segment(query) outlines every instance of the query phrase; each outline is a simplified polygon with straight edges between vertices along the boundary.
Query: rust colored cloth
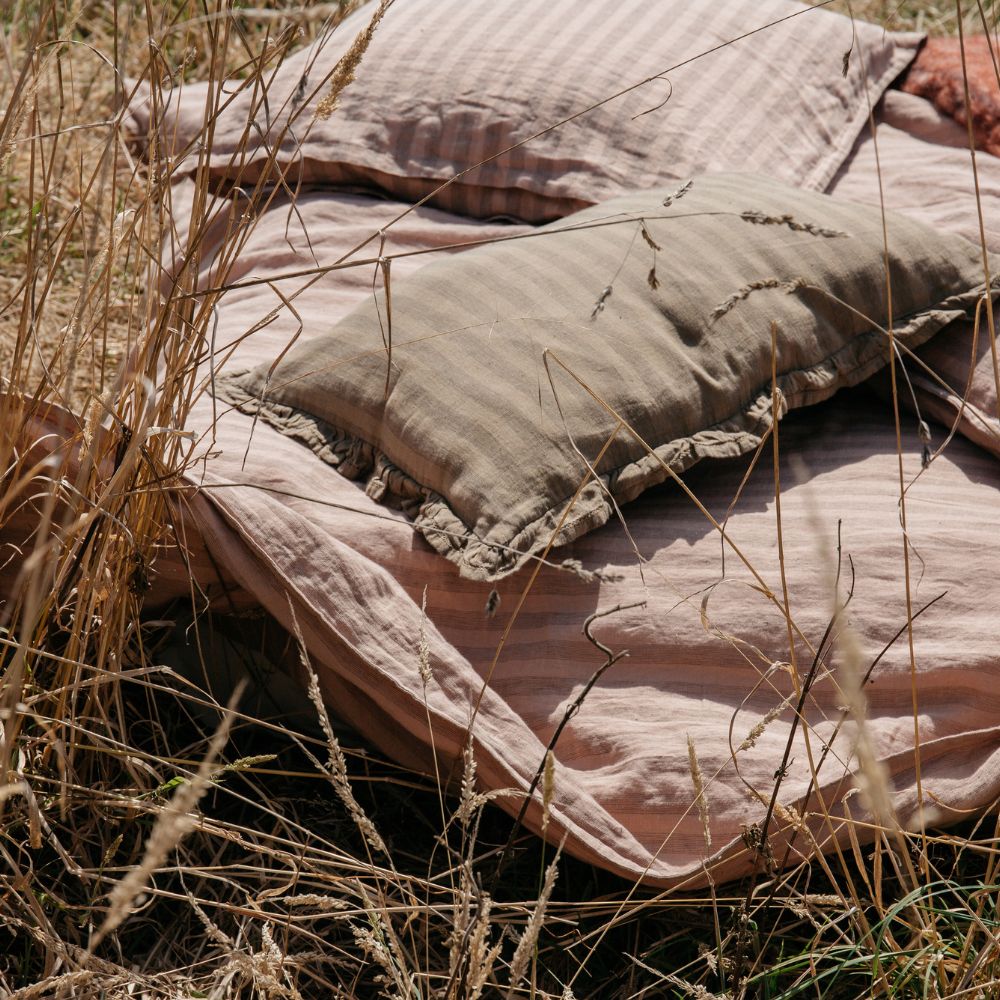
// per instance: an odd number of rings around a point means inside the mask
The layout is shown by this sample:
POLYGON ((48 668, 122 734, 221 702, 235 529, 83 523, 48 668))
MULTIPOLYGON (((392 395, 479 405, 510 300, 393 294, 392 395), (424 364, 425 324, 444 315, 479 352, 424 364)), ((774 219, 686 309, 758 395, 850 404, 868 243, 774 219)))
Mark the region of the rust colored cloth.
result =
MULTIPOLYGON (((968 122, 961 45, 959 38, 945 37, 929 39, 906 74, 901 86, 904 91, 931 100, 938 108, 964 125, 968 122)), ((965 57, 973 130, 977 147, 995 155, 1000 155, 1000 83, 997 72, 996 51, 991 53, 991 39, 983 35, 964 39, 965 57)))

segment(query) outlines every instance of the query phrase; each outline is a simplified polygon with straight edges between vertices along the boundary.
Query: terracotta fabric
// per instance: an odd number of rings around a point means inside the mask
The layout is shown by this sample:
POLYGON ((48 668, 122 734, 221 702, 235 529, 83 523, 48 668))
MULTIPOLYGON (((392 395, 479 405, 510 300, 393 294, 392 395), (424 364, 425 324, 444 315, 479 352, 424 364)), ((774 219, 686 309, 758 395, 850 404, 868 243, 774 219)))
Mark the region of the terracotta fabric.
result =
POLYGON ((932 101, 936 107, 963 125, 967 124, 970 112, 976 147, 996 155, 1000 154, 1000 82, 997 68, 1000 63, 996 42, 986 35, 964 37, 964 71, 962 41, 956 37, 936 37, 928 39, 901 82, 901 88, 906 92, 932 101), (968 88, 968 102, 966 98, 966 84, 968 88))
MULTIPOLYGON (((221 397, 305 444, 345 475, 366 481, 369 495, 404 507, 420 533, 470 579, 499 579, 551 546, 561 547, 610 520, 619 505, 702 460, 732 457, 755 449, 773 421, 771 324, 776 323, 777 394, 783 411, 817 403, 877 372, 888 360, 883 213, 748 174, 699 175, 675 202, 666 188, 614 199, 538 230, 529 238, 504 241, 430 264, 415 278, 391 283, 340 321, 245 374, 216 381, 221 397), (619 432, 619 414, 636 433, 619 432)), ((902 216, 889 216, 894 333, 902 347, 916 348, 946 324, 966 314, 982 296, 982 262, 975 246, 902 216)))
POLYGON ((147 90, 137 92, 127 127, 139 137, 155 135, 162 151, 173 152, 175 177, 205 159, 217 178, 248 187, 262 178, 270 159, 276 168, 264 180, 274 182, 281 170, 288 181, 379 190, 405 202, 419 199, 456 178, 432 200, 440 208, 477 217, 509 216, 532 222, 545 222, 634 189, 653 187, 709 170, 754 170, 814 191, 825 188, 866 122, 869 108, 912 60, 921 35, 894 34, 822 9, 780 0, 624 0, 614 3, 554 0, 539 5, 516 0, 402 0, 389 8, 357 70, 355 82, 342 91, 332 116, 315 117, 339 60, 371 19, 375 4, 364 5, 329 35, 247 81, 187 85, 153 102, 147 90), (202 133, 210 107, 210 135, 202 133))
MULTIPOLYGON (((0 397, 5 402, 4 425, 0 430, 5 455, 12 453, 23 457, 18 480, 30 470, 34 474, 15 488, 7 481, 2 499, 2 522, 0 526, 0 620, 6 626, 13 601, 20 595, 25 560, 40 542, 37 536, 42 514, 41 498, 48 494, 52 486, 54 460, 69 469, 70 477, 78 471, 79 466, 68 443, 80 430, 79 422, 64 408, 57 406, 19 406, 7 395, 0 397)), ((65 509, 60 503, 53 515, 56 526, 62 523, 65 509)))
MULTIPOLYGON (((632 878, 682 887, 717 879, 747 872, 754 862, 740 838, 740 825, 761 820, 764 808, 743 782, 769 795, 793 713, 786 708, 764 730, 755 748, 732 755, 758 722, 792 695, 785 619, 768 594, 780 595, 773 480, 766 451, 735 505, 725 532, 764 579, 764 588, 730 547, 723 565, 721 536, 676 485, 658 486, 624 509, 630 536, 614 521, 566 548, 576 567, 543 566, 515 620, 529 568, 494 585, 467 581, 420 538, 402 513, 388 510, 296 442, 223 406, 211 434, 212 404, 206 395, 192 420, 211 456, 190 473, 220 516, 204 533, 212 555, 290 629, 293 613, 332 707, 397 759, 432 769, 432 744, 446 768, 459 755, 475 703, 474 746, 482 787, 515 790, 499 804, 515 812, 561 717, 605 658, 580 632, 593 612, 647 601, 594 622, 594 635, 614 650, 631 650, 596 685, 556 746, 556 794, 549 831, 574 854, 632 878), (706 779, 712 843, 706 850, 688 767, 687 736, 691 735, 706 779), (434 677, 424 692, 417 652, 423 628, 434 677), (420 604, 426 586, 428 622, 422 624, 420 604)), ((922 567, 910 584, 915 608, 948 591, 914 623, 921 775, 926 821, 946 820, 987 805, 1000 791, 996 601, 1000 598, 999 472, 994 457, 958 435, 925 471, 915 419, 903 419, 909 538, 922 567)), ((885 403, 859 389, 781 421, 782 535, 793 620, 814 646, 829 620, 838 523, 857 578, 850 614, 867 665, 906 622, 895 431, 885 403)), ((373 265, 277 280, 282 273, 311 270, 331 262, 371 238, 363 253, 376 257, 382 229, 390 252, 411 252, 391 266, 404 279, 428 260, 419 251, 524 231, 422 209, 393 224, 400 206, 350 195, 304 195, 298 215, 280 206, 263 215, 221 303, 214 348, 223 368, 247 368, 272 358, 296 335, 306 341, 372 294, 373 265), (297 317, 283 307, 275 287, 292 300, 297 317)), ((912 176, 913 165, 930 156, 942 200, 931 207, 943 228, 970 233, 978 225, 967 192, 968 152, 926 141, 936 115, 928 103, 900 94, 879 130, 884 187, 889 207, 924 218, 916 192, 927 190, 928 173, 912 176)), ((867 687, 870 734, 888 768, 900 821, 917 822, 909 659, 905 634, 882 659, 867 687)), ((692 468, 684 479, 716 520, 725 518, 750 459, 744 458, 692 468)), ((851 786, 850 725, 819 772, 825 804, 861 820, 865 812, 857 795, 835 804, 851 786)), ((806 714, 816 763, 839 718, 836 657, 825 669, 806 714)), ((799 737, 779 801, 800 807, 808 785, 809 753, 799 737)), ((838 183, 844 190, 878 192, 865 139, 838 183)), ((790 858, 827 848, 846 826, 816 831, 816 846, 800 833, 790 858)), ((184 187, 176 192, 177 247, 184 246, 184 187)), ((1000 185, 1000 164, 980 163, 980 182, 1000 185)), ((987 212, 987 238, 996 246, 1000 215, 987 212)), ((800 638, 795 657, 799 671, 809 668, 809 652, 800 638)), ((538 805, 528 811, 528 827, 539 830, 538 805)))

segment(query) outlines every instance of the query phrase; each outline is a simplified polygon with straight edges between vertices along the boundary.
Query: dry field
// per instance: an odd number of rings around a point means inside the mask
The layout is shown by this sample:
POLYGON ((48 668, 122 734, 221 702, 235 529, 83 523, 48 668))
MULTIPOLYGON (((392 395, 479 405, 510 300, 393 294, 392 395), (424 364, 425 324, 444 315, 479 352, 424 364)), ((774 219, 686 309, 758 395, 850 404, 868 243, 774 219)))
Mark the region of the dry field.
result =
MULTIPOLYGON (((794 868, 757 896, 740 885, 687 896, 657 894, 556 855, 474 792, 471 762, 453 795, 391 763, 309 701, 300 734, 257 720, 249 694, 236 712, 217 704, 175 669, 191 648, 255 668, 296 641, 262 619, 235 627, 223 617, 193 620, 181 601, 170 623, 143 616, 144 575, 173 530, 164 498, 184 463, 186 441, 174 433, 134 434, 134 429, 182 427, 194 390, 190 331, 210 323, 211 301, 195 309, 184 295, 191 272, 162 283, 157 251, 170 210, 168 158, 155 142, 142 155, 126 141, 120 111, 140 79, 159 92, 179 80, 254 74, 344 14, 351 4, 280 0, 264 5, 216 0, 8 0, 0 6, 0 465, 0 525, 19 516, 18 484, 34 482, 39 533, 5 572, 22 571, 20 595, 0 616, 0 997, 327 997, 474 998, 478 996, 571 997, 988 997, 1000 994, 996 817, 925 838, 922 856, 874 885, 850 863, 794 868), (68 489, 19 437, 52 403, 79 417, 80 469, 68 489), (497 878, 497 853, 510 841, 515 849, 497 878)), ((960 12, 955 2, 839 2, 835 6, 889 26, 953 33, 960 12)), ((975 3, 961 11, 970 31, 980 24, 975 3)))

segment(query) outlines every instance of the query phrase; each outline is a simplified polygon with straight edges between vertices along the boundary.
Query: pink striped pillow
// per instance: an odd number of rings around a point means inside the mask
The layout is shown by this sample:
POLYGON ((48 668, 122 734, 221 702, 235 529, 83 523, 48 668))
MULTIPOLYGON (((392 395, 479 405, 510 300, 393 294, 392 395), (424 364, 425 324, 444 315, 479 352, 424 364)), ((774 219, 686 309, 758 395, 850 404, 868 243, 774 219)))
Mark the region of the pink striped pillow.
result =
MULTIPOLYGON (((475 217, 510 216, 534 222, 547 221, 632 189, 656 186, 706 171, 754 170, 795 186, 823 190, 846 158, 874 103, 912 60, 921 35, 885 33, 880 27, 784 0, 618 0, 614 3, 553 0, 544 4, 510 0, 404 0, 388 8, 350 86, 341 92, 332 116, 316 117, 339 59, 367 27, 377 6, 370 3, 346 19, 332 35, 301 50, 270 74, 266 89, 252 82, 226 83, 214 124, 209 164, 216 175, 242 185, 277 177, 276 167, 307 183, 385 190, 397 199, 418 200, 459 174, 449 187, 433 196, 434 205, 475 217)), ((194 85, 172 95, 164 121, 152 124, 141 108, 133 109, 133 130, 158 124, 194 168, 203 123, 207 85, 194 85)))

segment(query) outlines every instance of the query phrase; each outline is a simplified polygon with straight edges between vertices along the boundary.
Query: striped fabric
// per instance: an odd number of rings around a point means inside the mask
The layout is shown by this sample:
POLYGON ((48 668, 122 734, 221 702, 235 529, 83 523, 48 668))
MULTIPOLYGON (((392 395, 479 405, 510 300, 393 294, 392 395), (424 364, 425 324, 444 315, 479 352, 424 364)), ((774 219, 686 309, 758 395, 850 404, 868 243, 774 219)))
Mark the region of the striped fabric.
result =
MULTIPOLYGON (((555 791, 548 835, 575 855, 629 877, 683 888, 745 874, 756 860, 740 840, 740 825, 761 821, 769 797, 793 719, 785 621, 749 572, 687 497, 667 484, 623 508, 631 536, 610 523, 563 550, 580 564, 576 570, 544 566, 514 620, 528 572, 493 583, 469 581, 416 536, 407 517, 378 503, 299 443, 261 422, 202 399, 187 426, 206 435, 207 462, 191 465, 200 488, 189 512, 190 545, 197 525, 212 556, 287 627, 300 631, 331 707, 395 759, 433 772, 432 744, 442 768, 461 755, 471 710, 489 677, 472 731, 481 787, 516 790, 496 801, 515 814, 556 725, 603 659, 580 631, 593 611, 647 602, 598 621, 593 634, 613 650, 631 650, 594 688, 556 746, 555 791), (687 736, 695 745, 707 786, 711 843, 706 847, 688 765, 687 736), (434 674, 425 692, 416 656, 423 626, 434 674), (772 710, 778 712, 751 748, 740 746, 772 710), (420 625, 425 587, 428 623, 420 625)), ((915 425, 905 423, 903 445, 907 500, 909 542, 921 559, 915 607, 946 591, 948 595, 916 621, 915 642, 925 815, 933 822, 963 817, 1000 795, 1000 695, 996 608, 1000 598, 1000 480, 994 458, 958 437, 923 474, 915 425)), ((856 579, 850 617, 868 664, 906 620, 895 430, 890 409, 859 388, 782 421, 782 533, 793 620, 810 642, 817 643, 828 621, 838 530, 856 579)), ((301 198, 298 215, 279 203, 261 217, 219 308, 218 357, 236 351, 225 367, 246 368, 273 359, 295 335, 307 342, 371 295, 372 266, 282 279, 314 265, 310 244, 324 265, 383 229, 393 254, 439 248, 519 231, 422 209, 393 224, 400 204, 318 193, 301 198)), ((883 658, 868 689, 871 738, 888 769, 900 821, 910 822, 917 810, 908 651, 905 636, 883 658)), ((773 479, 765 453, 729 518, 727 532, 773 593, 780 593, 773 479)), ((816 846, 799 833, 789 855, 793 861, 852 832, 862 844, 872 836, 858 796, 834 804, 854 787, 849 725, 816 775, 825 805, 851 817, 813 828, 816 846)), ((684 478, 714 517, 726 517, 750 460, 746 458, 696 466, 684 478)), ((833 657, 807 712, 815 762, 841 718, 833 657)), ((816 815, 818 796, 802 804, 811 780, 808 749, 799 737, 779 802, 816 815)), ((397 257, 398 280, 418 274, 427 256, 397 257)), ((772 846, 781 861, 789 820, 778 818, 772 846)), ((175 200, 178 251, 185 246, 183 198, 175 200)), ((795 660, 805 670, 810 651, 799 641, 795 660)), ((539 830, 540 807, 528 811, 528 827, 539 830)))
POLYGON ((911 376, 922 414, 932 417, 949 427, 954 427, 966 437, 1000 458, 1000 362, 995 361, 988 322, 984 313, 977 335, 974 323, 966 321, 953 326, 918 351, 918 358, 930 371, 910 363, 911 376))
MULTIPOLYGON (((685 496, 669 485, 648 492, 624 509, 631 537, 611 523, 567 547, 579 570, 543 567, 514 621, 527 572, 491 584, 466 580, 417 536, 406 516, 377 502, 298 442, 205 396, 187 425, 204 436, 205 463, 192 464, 187 558, 210 557, 288 628, 301 631, 330 706, 392 757, 433 772, 432 745, 442 768, 461 756, 472 707, 483 692, 472 734, 482 788, 515 790, 496 801, 515 814, 558 722, 603 659, 580 630, 591 613, 645 600, 646 604, 598 620, 593 634, 616 651, 631 650, 593 689, 556 746, 555 789, 548 835, 578 857, 629 877, 682 888, 747 873, 756 860, 740 839, 741 824, 761 822, 793 718, 785 620, 738 558, 685 496), (696 748, 706 783, 711 843, 705 845, 688 764, 687 736, 696 748), (430 648, 433 678, 424 689, 416 655, 422 629, 430 648), (741 745, 772 710, 778 712, 751 748, 741 745), (428 623, 420 614, 425 587, 428 623)), ((996 608, 1000 603, 1000 479, 995 458, 959 436, 923 471, 915 421, 903 421, 903 460, 916 608, 947 591, 914 625, 920 749, 914 747, 910 665, 905 635, 890 648, 867 687, 870 735, 889 774, 894 804, 903 824, 919 819, 914 765, 919 754, 926 821, 962 819, 1000 797, 1000 662, 996 608)), ((868 664, 906 621, 895 427, 885 404, 859 388, 781 422, 783 543, 792 617, 809 641, 817 643, 828 621, 838 531, 855 580, 851 620, 868 664)), ((307 343, 372 295, 372 265, 293 276, 336 261, 367 238, 374 253, 384 231, 394 279, 402 283, 446 247, 528 231, 422 209, 398 219, 404 204, 316 192, 301 196, 297 213, 278 202, 260 216, 220 304, 214 346, 226 372, 272 361, 294 338, 307 343)), ((887 204, 936 223, 942 231, 973 232, 977 226, 966 152, 936 142, 931 105, 909 97, 878 130, 887 204)), ((798 738, 778 801, 808 816, 816 842, 799 834, 789 856, 793 861, 851 833, 862 845, 872 838, 859 795, 835 803, 853 788, 850 734, 846 727, 816 776, 826 806, 850 817, 818 828, 807 747, 798 738)), ((780 593, 773 480, 766 453, 729 516, 727 533, 773 593, 780 593)), ((714 517, 725 518, 750 459, 701 463, 684 478, 714 517)), ((807 711, 814 755, 837 728, 839 675, 832 657, 807 711)), ((850 161, 837 187, 879 202, 869 139, 850 161)), ((185 253, 188 184, 174 193, 175 240, 165 255, 185 253)), ((985 191, 1000 191, 1000 160, 982 157, 978 172, 985 191)), ((987 240, 1000 248, 1000 213, 986 206, 987 240)), ((773 847, 781 862, 788 819, 778 817, 773 847)), ((811 655, 800 640, 795 655, 801 671, 811 655)), ((539 831, 541 808, 528 812, 527 826, 539 831)), ((201 280, 217 283, 207 260, 201 280)), ((226 210, 219 225, 242 222, 226 210)), ((171 568, 165 551, 156 571, 171 568)))
MULTIPOLYGON (((340 94, 337 111, 327 119, 314 117, 337 62, 372 16, 373 4, 350 16, 333 34, 300 51, 261 81, 229 84, 214 100, 221 108, 214 122, 209 161, 216 173, 244 185, 259 179, 269 158, 303 182, 382 190, 401 200, 418 200, 461 173, 457 182, 434 196, 434 205, 475 217, 508 216, 532 222, 548 221, 629 190, 652 187, 708 170, 756 170, 795 185, 822 191, 843 162, 867 118, 869 107, 912 60, 920 36, 885 33, 881 28, 786 0, 547 0, 402 0, 388 10, 357 72, 357 80, 340 94)), ((207 85, 190 85, 170 96, 165 119, 152 124, 140 98, 132 109, 131 130, 169 142, 195 166, 205 114, 207 85)))
MULTIPOLYGON (((884 200, 886 207, 947 231, 958 233, 975 245, 984 237, 987 248, 996 254, 1000 249, 1000 161, 991 156, 978 156, 978 177, 973 172, 966 128, 933 107, 929 101, 898 91, 889 91, 884 101, 878 133, 878 151, 871 136, 863 135, 851 157, 830 188, 834 196, 877 205, 884 200), (984 224, 980 228, 980 207, 984 224)), ((920 413, 958 431, 987 450, 1000 455, 1000 410, 988 321, 984 313, 977 341, 971 323, 959 323, 918 350, 919 362, 906 359, 906 367, 920 413)), ((909 392, 903 392, 903 402, 909 404, 909 392)))
MULTIPOLYGON (((978 245, 982 234, 977 210, 977 189, 965 129, 925 100, 893 89, 884 98, 877 132, 878 146, 867 129, 860 137, 851 156, 828 189, 835 197, 877 206, 884 202, 886 208, 947 232, 958 234, 978 245)), ((987 249, 1000 253, 1000 231, 990 223, 1000 216, 1000 177, 994 157, 979 155, 978 197, 986 221, 985 232, 987 249)))
MULTIPOLYGON (((777 322, 777 372, 782 407, 795 408, 820 401, 882 368, 887 356, 882 219, 880 213, 748 175, 696 177, 690 190, 664 208, 665 190, 618 198, 536 232, 534 236, 489 246, 432 265, 391 291, 391 323, 384 292, 281 360, 220 383, 225 398, 303 442, 350 477, 366 479, 370 496, 403 504, 426 539, 471 579, 495 579, 514 571, 551 542, 563 545, 608 521, 615 507, 703 459, 733 457, 755 448, 771 421, 771 323, 777 322), (634 436, 617 428, 619 414, 656 452, 651 456, 634 436), (588 475, 588 461, 602 474, 600 484, 588 475)), ((890 218, 895 335, 913 348, 975 304, 983 278, 977 248, 899 216, 890 218)))

